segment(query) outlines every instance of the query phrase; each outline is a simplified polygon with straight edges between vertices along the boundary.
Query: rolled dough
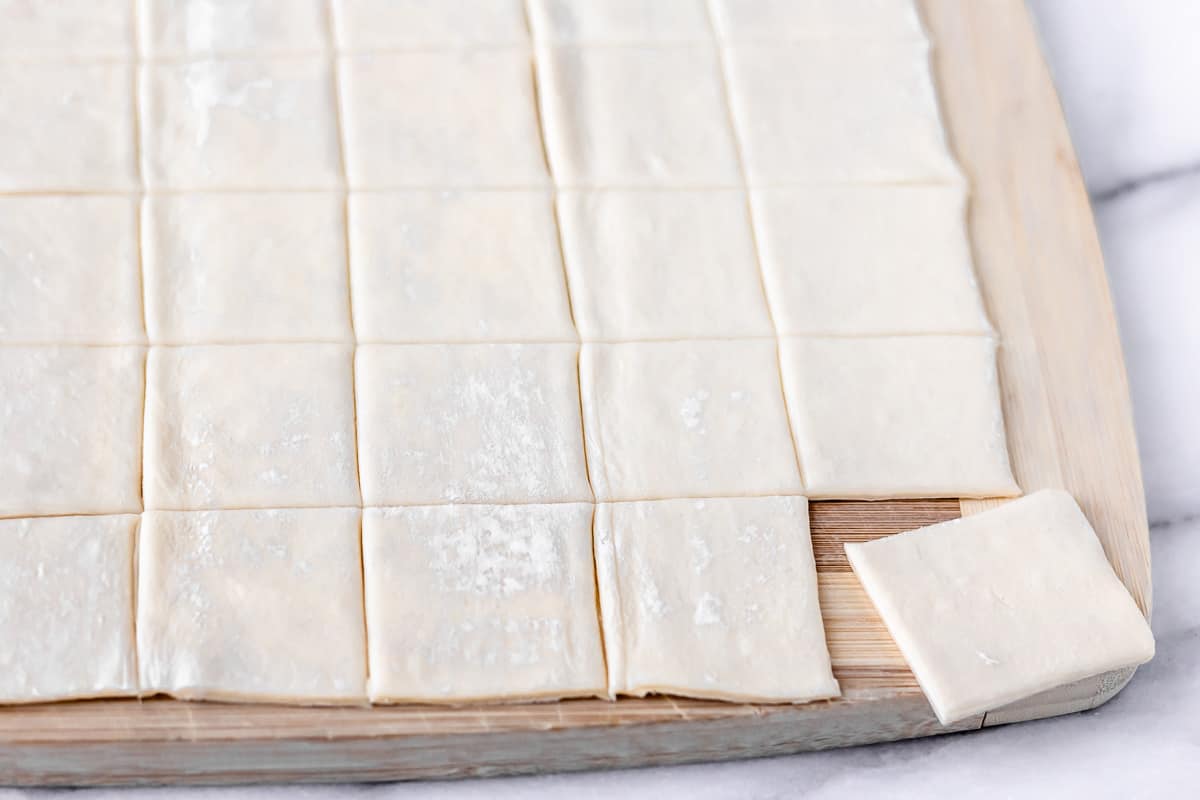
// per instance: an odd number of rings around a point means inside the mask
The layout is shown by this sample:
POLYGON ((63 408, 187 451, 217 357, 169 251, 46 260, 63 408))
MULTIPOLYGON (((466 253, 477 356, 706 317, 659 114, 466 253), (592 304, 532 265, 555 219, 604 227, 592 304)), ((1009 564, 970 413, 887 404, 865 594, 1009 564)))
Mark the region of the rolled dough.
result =
POLYGON ((773 340, 743 340, 739 341, 696 341, 583 345, 580 366, 583 409, 591 483, 599 500, 626 500, 735 495, 799 494, 802 485, 789 435, 773 340))
POLYGON ((345 52, 433 47, 525 44, 528 39, 522 0, 361 0, 331 0, 339 49, 345 52))
POLYGON ((1060 685, 1150 660, 1155 650, 1150 626, 1109 564, 1094 531, 1069 493, 1047 489, 990 511, 869 542, 845 544, 846 555, 943 724, 948 724, 1060 685))
POLYGON ((165 693, 182 698, 330 704, 365 702, 366 661, 359 540, 359 509, 310 509, 179 512, 148 511, 144 516, 139 545, 137 642, 142 693, 165 693))
POLYGON ((658 692, 737 701, 798 702, 840 696, 826 646, 804 497, 763 497, 600 504, 597 508, 595 534, 597 571, 611 695, 658 692))
POLYGON ((48 3, 41 0, 0 0, 0 14, 5 22, 0 27, 0 51, 6 59, 15 57, 65 61, 88 58, 132 58, 134 49, 132 17, 135 5, 128 0, 54 0, 48 3))
POLYGON ((298 507, 353 505, 360 504, 355 449, 355 415, 351 347, 332 344, 266 344, 152 348, 148 363, 144 484, 146 508, 177 510, 192 509, 298 507))
MULTIPOLYGON (((914 0, 711 0, 714 22, 720 37, 737 40, 766 40, 828 38, 847 39, 900 39, 925 40, 925 35, 914 0)), ((854 43, 846 43, 847 47, 854 48, 854 43)))
POLYGON ((624 45, 636 42, 708 42, 712 36, 705 0, 603 0, 529 0, 528 5, 530 22, 535 38, 548 41, 624 45))
POLYGON ((134 609, 133 558, 138 515, 55 517, 0 520, 0 656, 0 703, 19 703, 136 694, 138 690, 134 651, 134 609))
POLYGON ((591 542, 592 505, 565 503, 520 506, 454 505, 365 510, 363 543, 370 664, 370 698, 376 702, 447 702, 531 698, 547 699, 604 693, 605 671, 595 599, 591 542))
POLYGON ((153 58, 220 54, 253 53, 257 55, 280 55, 325 51, 330 48, 331 38, 328 27, 329 12, 325 0, 137 0, 140 47, 142 56, 153 58))

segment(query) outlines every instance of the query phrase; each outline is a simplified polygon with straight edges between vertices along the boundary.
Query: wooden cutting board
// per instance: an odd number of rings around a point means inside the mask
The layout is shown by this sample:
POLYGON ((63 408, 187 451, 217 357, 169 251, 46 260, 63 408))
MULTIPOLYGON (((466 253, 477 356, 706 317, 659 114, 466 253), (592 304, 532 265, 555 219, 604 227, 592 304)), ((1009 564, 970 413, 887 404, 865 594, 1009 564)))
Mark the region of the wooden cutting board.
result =
MULTIPOLYGON (((1093 708, 1117 694, 1133 672, 1107 673, 944 728, 937 722, 895 646, 848 568, 840 545, 982 510, 989 502, 949 500, 914 502, 825 502, 812 504, 813 538, 829 647, 844 698, 798 706, 757 706, 666 698, 579 701, 460 708, 418 707, 322 709, 149 700, 97 701, 0 709, 0 783, 214 783, 293 780, 334 781, 477 775, 676 763, 772 755, 965 730, 1093 708)), ((937 45, 935 67, 951 142, 974 188, 970 219, 977 269, 991 318, 1001 333, 1000 369, 1012 464, 1023 490, 1060 486, 1073 492, 1097 530, 1111 563, 1147 616, 1151 603, 1148 534, 1140 473, 1120 345, 1092 216, 1056 95, 1022 0, 923 0, 926 23, 937 45)))

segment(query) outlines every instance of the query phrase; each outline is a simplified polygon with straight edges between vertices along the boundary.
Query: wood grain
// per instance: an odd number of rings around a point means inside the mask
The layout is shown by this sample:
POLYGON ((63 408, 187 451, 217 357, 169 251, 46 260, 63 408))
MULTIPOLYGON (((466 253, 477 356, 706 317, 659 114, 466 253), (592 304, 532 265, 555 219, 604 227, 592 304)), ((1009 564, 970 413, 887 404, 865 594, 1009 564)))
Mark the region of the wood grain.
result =
MULTIPOLYGON (((812 504, 812 525, 827 636, 843 699, 797 706, 757 706, 662 698, 466 707, 299 708, 168 701, 100 701, 0 708, 0 784, 213 783, 292 780, 331 781, 484 775, 715 760, 779 754, 964 730, 1094 707, 1119 691, 1133 671, 1096 676, 947 728, 939 725, 895 646, 846 564, 840 545, 954 517, 960 510, 956 500, 885 503, 833 502, 812 504)), ((1014 469, 1022 488, 1065 487, 1080 500, 1117 572, 1147 615, 1151 604, 1147 526, 1126 381, 1113 312, 1088 202, 1054 91, 1022 0, 922 0, 926 23, 938 45, 934 65, 952 145, 974 189, 969 221, 980 283, 1003 344, 999 357, 1004 408, 1014 469)), ((961 513, 975 513, 994 501, 962 501, 961 513)))

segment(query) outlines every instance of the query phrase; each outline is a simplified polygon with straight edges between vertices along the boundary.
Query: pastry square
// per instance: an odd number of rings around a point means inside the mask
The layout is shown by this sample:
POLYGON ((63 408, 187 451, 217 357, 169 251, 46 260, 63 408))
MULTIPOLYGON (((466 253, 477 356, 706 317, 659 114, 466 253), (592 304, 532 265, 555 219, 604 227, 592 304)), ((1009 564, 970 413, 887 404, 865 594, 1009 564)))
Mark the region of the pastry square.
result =
POLYGON ((799 494, 802 485, 789 435, 774 340, 729 340, 591 344, 584 344, 579 365, 590 480, 598 500, 628 500, 735 495, 799 494))
POLYGON ((148 511, 144 517, 139 543, 137 642, 141 688, 145 694, 162 693, 185 699, 245 700, 313 704, 363 703, 366 698, 366 650, 360 555, 360 510, 355 508, 267 509, 188 512, 148 511))
POLYGON ((604 695, 605 667, 596 607, 591 546, 592 504, 561 503, 546 505, 450 505, 364 510, 363 550, 370 673, 369 692, 372 702, 466 702, 482 700, 550 699, 604 695))
POLYGON ((427 0, 332 0, 332 5, 339 49, 343 51, 362 51, 432 47, 487 45, 519 45, 528 41, 523 0, 438 0, 432 3, 427 0))
POLYGON ((530 0, 529 5, 530 22, 536 39, 559 42, 598 43, 623 45, 635 42, 684 42, 709 41, 712 36, 705 0, 606 0, 600 3, 593 0, 530 0))
POLYGON ((134 649, 134 540, 139 518, 135 515, 51 517, 0 520, 0 642, 0 703, 19 703, 138 694, 134 649))
POLYGON ((537 117, 531 60, 527 49, 444 50, 341 57, 339 67, 348 180, 353 188, 437 187, 496 188, 539 187, 548 182, 537 117))
POLYGON ((142 511, 140 487, 145 348, 137 346, 115 347, 69 346, 0 346, 0 438, 4 451, 0 461, 0 517, 81 514, 107 514, 142 511))
POLYGON ((142 256, 146 295, 146 317, 150 340, 156 344, 292 341, 352 341, 346 259, 344 198, 338 193, 151 194, 144 202, 142 213, 142 256))
POLYGON ((350 245, 355 331, 359 342, 574 341, 578 338, 572 323, 551 197, 546 191, 447 191, 352 194, 349 201, 350 245))
POLYGON ((135 144, 132 66, 113 63, 8 63, 0 63, 0 95, 3 99, 3 112, 0 116, 0 192, 115 191, 130 190, 138 185, 135 144))
POLYGON ((146 430, 144 489, 147 508, 168 510, 359 505, 360 499, 357 477, 351 346, 332 344, 261 344, 151 348, 147 373, 146 430))
POLYGON ((476 345, 360 345, 356 357, 356 396, 364 504, 374 506, 449 503, 517 503, 591 501, 585 465, 577 376, 577 346, 572 344, 476 345))
POLYGON ((747 702, 803 702, 841 695, 832 671, 818 599, 817 577, 809 532, 807 502, 803 497, 682 499, 599 505, 596 510, 595 541, 598 585, 611 695, 645 695, 652 692, 747 702))
POLYGON ((1151 660, 1155 649, 1151 628, 1107 560, 1093 529, 1070 495, 1060 490, 1045 490, 982 513, 869 542, 845 544, 847 557, 942 723, 949 724, 1061 685, 1151 660))
POLYGON ((551 169, 559 185, 596 187, 677 186, 737 186, 741 181, 738 155, 724 98, 720 64, 715 47, 709 45, 657 47, 638 46, 585 48, 563 47, 546 48, 538 53, 539 97, 551 169))
POLYGON ((134 52, 132 29, 133 4, 128 0, 55 0, 48 2, 37 0, 17 0, 1 5, 5 22, 0 28, 0 52, 7 58, 31 58, 70 61, 95 58, 132 59, 134 52))
POLYGON ((0 297, 0 343, 57 343, 118 344, 141 343, 145 340, 142 319, 142 293, 138 259, 137 204, 132 197, 67 195, 59 196, 0 196, 0 273, 5 281, 0 297))
POLYGON ((760 189, 752 193, 759 254, 773 318, 781 334, 878 335, 920 333, 991 333, 976 281, 966 227, 966 192, 962 187, 943 185, 813 185, 802 187, 760 189))
POLYGON ((713 21, 720 38, 736 40, 807 39, 816 38, 925 40, 925 35, 914 0, 783 0, 711 0, 713 21))
POLYGON ((781 343, 781 368, 793 432, 808 496, 824 498, 865 498, 996 497, 1020 494, 1009 465, 997 372, 995 341, 983 336, 914 336, 866 338, 784 338, 781 343))
POLYGON ((558 193, 558 215, 576 325, 584 340, 624 340, 774 336, 764 297, 745 193, 731 191, 566 191, 558 193))
POLYGON ((233 2, 214 2, 210 0, 139 0, 138 16, 141 54, 151 58, 253 53, 257 55, 302 53, 328 51, 331 43, 327 6, 323 0, 237 0, 233 2))
POLYGON ((929 66, 928 46, 922 42, 838 41, 811 40, 791 43, 759 43, 729 48, 727 60, 733 116, 741 139, 747 177, 751 184, 826 182, 906 183, 961 182, 961 176, 946 143, 929 66))
POLYGON ((317 56, 267 60, 235 59, 150 64, 141 67, 139 88, 142 118, 142 170, 147 185, 153 189, 309 189, 341 186, 341 163, 332 71, 328 60, 317 56))

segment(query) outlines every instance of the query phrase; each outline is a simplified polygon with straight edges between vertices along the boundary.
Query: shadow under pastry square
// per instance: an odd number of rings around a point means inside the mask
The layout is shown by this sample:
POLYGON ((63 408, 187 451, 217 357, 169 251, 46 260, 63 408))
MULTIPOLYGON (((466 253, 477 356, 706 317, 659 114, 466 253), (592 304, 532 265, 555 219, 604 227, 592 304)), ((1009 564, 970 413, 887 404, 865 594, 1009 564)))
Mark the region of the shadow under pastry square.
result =
POLYGON ((466 702, 482 700, 550 699, 604 694, 605 668, 596 608, 591 547, 592 504, 559 503, 547 505, 451 505, 365 510, 363 543, 370 664, 370 697, 373 702, 466 702))
POLYGON ((271 59, 244 58, 144 64, 140 69, 139 86, 142 121, 142 161, 144 178, 150 189, 317 189, 341 187, 343 181, 332 68, 326 57, 283 57, 271 59))
POLYGON ((356 337, 362 342, 577 341, 568 301, 551 196, 547 191, 449 191, 355 192, 349 201, 351 267, 356 337))
POLYGON ((653 692, 746 702, 803 702, 841 695, 832 671, 818 599, 817 578, 809 533, 807 503, 803 497, 763 497, 671 500, 598 505, 595 532, 596 563, 611 695, 643 695, 653 692))
POLYGON ((366 653, 359 540, 360 512, 357 508, 267 509, 188 512, 146 512, 139 541, 137 640, 141 688, 145 694, 166 693, 179 698, 321 704, 365 703, 366 653))
POLYGON ((351 341, 350 302, 346 264, 344 201, 337 193, 207 193, 151 195, 145 199, 142 214, 142 257, 146 299, 146 318, 150 341, 155 344, 309 341, 351 341))
POLYGON ((583 409, 591 482, 598 500, 627 500, 738 495, 800 494, 800 477, 789 433, 773 339, 709 341, 584 344, 580 364, 583 409))
POLYGON ((0 703, 22 703, 138 694, 134 647, 134 546, 138 515, 49 517, 0 520, 0 673, 0 703))
POLYGON ((0 343, 139 344, 145 341, 142 319, 142 295, 138 251, 137 199, 126 196, 0 196, 0 270, 5 278, 0 298, 0 343))
POLYGON ((572 344, 476 345, 363 345, 358 348, 356 366, 358 425, 364 503, 373 506, 466 502, 473 503, 518 503, 592 501, 585 465, 577 376, 577 346, 572 344))
POLYGON ((148 365, 145 471, 144 482, 146 507, 156 509, 256 508, 358 505, 360 501, 356 465, 352 347, 334 343, 152 347, 148 365))
POLYGON ((340 57, 339 70, 347 171, 350 185, 357 189, 420 188, 511 188, 542 187, 549 183, 540 137, 535 100, 532 60, 528 50, 521 48, 416 51, 340 57))
POLYGON ((910 336, 904 337, 784 338, 781 343, 781 362, 784 388, 807 493, 809 497, 866 499, 1012 496, 1020 492, 1010 469, 996 363, 996 343, 985 336, 910 336))
POLYGON ((114 347, 72 346, 0 346, 0 440, 5 448, 0 463, 0 516, 135 513, 142 509, 139 485, 143 416, 145 347, 136 346, 114 347))

